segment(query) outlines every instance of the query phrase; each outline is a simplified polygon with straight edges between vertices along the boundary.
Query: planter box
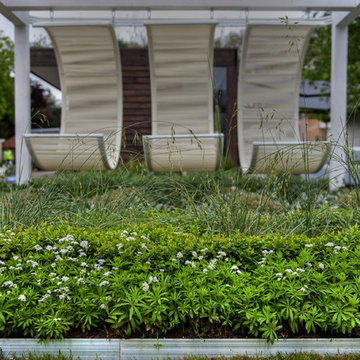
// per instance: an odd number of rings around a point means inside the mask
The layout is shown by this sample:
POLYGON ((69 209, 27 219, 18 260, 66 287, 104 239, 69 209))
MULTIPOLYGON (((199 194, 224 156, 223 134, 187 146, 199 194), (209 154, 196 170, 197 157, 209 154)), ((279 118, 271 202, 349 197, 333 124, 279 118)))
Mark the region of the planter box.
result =
POLYGON ((5 357, 13 355, 19 356, 30 353, 37 354, 49 354, 56 355, 60 352, 65 355, 72 355, 74 360, 79 357, 84 360, 88 360, 97 358, 102 360, 129 359, 182 359, 186 356, 205 356, 209 357, 224 356, 230 357, 238 355, 261 356, 299 352, 316 353, 324 355, 328 354, 332 355, 350 353, 360 353, 360 339, 331 339, 281 339, 272 344, 260 339, 132 339, 74 339, 54 340, 46 342, 40 342, 34 339, 0 339, 0 347, 5 357))

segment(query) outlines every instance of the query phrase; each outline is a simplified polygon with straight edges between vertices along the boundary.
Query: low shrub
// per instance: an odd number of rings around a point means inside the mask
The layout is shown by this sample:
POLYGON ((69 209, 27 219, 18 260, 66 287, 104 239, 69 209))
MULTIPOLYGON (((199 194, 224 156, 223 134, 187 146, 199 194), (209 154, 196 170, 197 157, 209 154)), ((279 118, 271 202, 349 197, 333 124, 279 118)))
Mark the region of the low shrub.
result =
POLYGON ((145 225, 133 225, 125 229, 111 229, 103 230, 65 225, 56 227, 44 223, 34 228, 3 229, 0 235, 0 329, 2 336, 56 338, 94 331, 102 331, 102 336, 177 336, 181 335, 202 337, 227 336, 241 337, 245 336, 262 337, 272 341, 278 337, 298 336, 305 334, 358 336, 360 321, 360 231, 356 226, 337 233, 326 233, 316 238, 292 235, 286 237, 276 234, 246 237, 239 233, 229 237, 207 234, 197 235, 176 231, 173 226, 145 225))

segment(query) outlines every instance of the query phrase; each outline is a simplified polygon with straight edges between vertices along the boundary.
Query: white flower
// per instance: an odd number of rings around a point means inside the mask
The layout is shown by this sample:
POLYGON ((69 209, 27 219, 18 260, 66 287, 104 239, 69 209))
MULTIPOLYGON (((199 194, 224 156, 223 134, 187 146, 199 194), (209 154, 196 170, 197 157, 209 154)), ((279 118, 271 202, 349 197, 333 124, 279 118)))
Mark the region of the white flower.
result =
POLYGON ((206 269, 203 269, 203 273, 207 273, 208 269, 204 268, 206 269))
POLYGON ((141 248, 148 249, 145 243, 142 243, 141 246, 141 248))
POLYGON ((150 239, 143 235, 142 234, 141 238, 147 241, 150 241, 150 239))
POLYGON ((22 294, 20 296, 19 294, 18 300, 22 301, 26 301, 26 296, 22 294))
POLYGON ((292 273, 294 272, 290 269, 286 269, 285 272, 293 274, 292 273))
POLYGON ((150 276, 149 279, 149 283, 155 282, 159 282, 158 278, 155 276, 150 276))
POLYGON ((81 241, 79 245, 81 245, 79 246, 85 249, 89 248, 88 247, 88 241, 82 240, 84 241, 81 241))
POLYGON ((305 272, 305 270, 301 268, 296 268, 296 271, 303 272, 305 272))
POLYGON ((329 241, 326 245, 325 243, 325 246, 330 247, 334 247, 334 243, 330 242, 329 241))
POLYGON ((113 265, 112 270, 116 271, 120 269, 118 267, 114 267, 113 265))
POLYGON ((219 251, 218 254, 217 258, 225 257, 226 255, 226 253, 222 251, 219 251))
POLYGON ((80 277, 77 281, 78 286, 80 284, 85 284, 84 280, 81 278, 80 277))
POLYGON ((178 260, 174 258, 170 259, 174 262, 176 262, 178 260))
POLYGON ((37 267, 39 264, 36 262, 32 260, 27 260, 26 264, 27 263, 30 263, 33 268, 37 267))
POLYGON ((109 282, 105 280, 103 281, 98 285, 101 287, 109 284, 109 282))
POLYGON ((104 265, 106 261, 103 259, 99 259, 98 262, 100 265, 104 265))
POLYGON ((116 247, 119 249, 121 249, 123 246, 123 244, 121 243, 117 244, 116 243, 116 247))
POLYGON ((65 282, 69 280, 69 277, 65 276, 64 276, 60 279, 64 282, 65 282))
POLYGON ((183 256, 184 255, 180 252, 179 252, 176 254, 177 258, 182 258, 183 256))
POLYGON ((210 260, 208 267, 208 269, 212 270, 215 269, 215 266, 217 262, 217 259, 213 258, 215 259, 210 260))
POLYGON ((51 251, 53 250, 53 247, 51 245, 47 245, 46 248, 46 250, 51 251))
POLYGON ((160 272, 164 272, 164 269, 160 268, 162 269, 159 269, 160 272))
POLYGON ((143 291, 147 292, 149 289, 149 284, 147 282, 143 282, 142 285, 143 291))
POLYGON ((306 247, 310 248, 313 247, 313 244, 305 244, 305 248, 306 247))
POLYGON ((79 251, 79 257, 86 257, 86 253, 84 251, 80 250, 79 251))
POLYGON ((66 254, 68 251, 68 249, 61 249, 60 252, 62 254, 66 254))
POLYGON ((88 264, 85 262, 83 262, 79 265, 82 267, 88 267, 88 264))
POLYGON ((198 260, 202 260, 204 257, 203 256, 199 256, 198 259, 198 260))
POLYGON ((13 258, 14 260, 18 260, 19 258, 19 256, 14 256, 13 258))
POLYGON ((105 304, 101 304, 100 307, 102 309, 106 309, 106 305, 105 304))
POLYGON ((94 266, 95 270, 100 271, 104 268, 99 264, 94 264, 94 266))
POLYGON ((323 263, 319 263, 319 267, 322 269, 326 268, 325 267, 325 265, 323 263))
POLYGON ((130 241, 137 240, 133 237, 127 237, 126 240, 128 241, 130 241))
POLYGON ((238 270, 239 269, 238 266, 234 265, 231 267, 231 271, 238 270))
POLYGON ((280 277, 284 276, 283 275, 282 273, 276 273, 275 276, 280 277))
POLYGON ((149 261, 144 262, 148 265, 151 265, 151 262, 149 261))
POLYGON ((111 273, 111 271, 107 271, 109 272, 105 272, 103 275, 105 276, 109 276, 111 273))
POLYGON ((300 290, 300 291, 305 292, 306 290, 305 286, 304 288, 303 286, 300 290))
POLYGON ((16 285, 11 281, 5 281, 2 285, 2 287, 16 287, 16 285))
POLYGON ((312 263, 306 263, 307 266, 312 267, 313 267, 312 263))
POLYGON ((201 249, 200 252, 204 253, 210 249, 207 248, 203 248, 205 249, 201 249))
POLYGON ((37 251, 41 251, 43 248, 39 245, 37 243, 34 247, 35 250, 37 251))
POLYGON ((74 262, 78 261, 77 260, 77 258, 75 258, 69 257, 68 260, 74 262))
POLYGON ((343 250, 347 250, 348 248, 345 246, 342 247, 343 250))
POLYGON ((193 251, 191 253, 193 257, 198 258, 198 256, 197 252, 193 251))
POLYGON ((60 255, 56 255, 55 260, 56 261, 62 261, 63 260, 61 256, 60 255))

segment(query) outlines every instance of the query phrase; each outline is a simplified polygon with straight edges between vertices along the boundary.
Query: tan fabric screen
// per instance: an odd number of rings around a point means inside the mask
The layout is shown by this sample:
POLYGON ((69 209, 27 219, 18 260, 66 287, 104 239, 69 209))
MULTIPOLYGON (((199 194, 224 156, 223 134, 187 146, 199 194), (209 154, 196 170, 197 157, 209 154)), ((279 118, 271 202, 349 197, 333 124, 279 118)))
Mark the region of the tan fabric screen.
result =
MULTIPOLYGON (((74 155, 67 156, 59 165, 63 168, 74 168, 74 162, 66 166, 67 159, 76 158, 83 149, 87 140, 94 146, 98 146, 98 140, 90 139, 92 134, 102 134, 102 142, 106 153, 100 158, 94 155, 101 153, 95 147, 92 152, 90 145, 84 153, 94 154, 87 161, 87 167, 91 169, 91 162, 96 169, 108 168, 112 169, 116 167, 119 159, 121 140, 122 116, 122 83, 120 57, 116 37, 112 26, 106 25, 82 25, 80 26, 53 26, 45 27, 53 43, 58 65, 62 94, 62 113, 60 134, 75 135, 74 141, 79 143, 79 137, 75 134, 88 134, 82 140, 84 146, 72 146, 74 155)), ((54 161, 68 148, 69 136, 64 141, 68 144, 62 144, 59 138, 45 136, 34 136, 32 141, 27 136, 27 142, 31 141, 32 151, 36 152, 38 148, 44 150, 44 146, 52 141, 59 145, 52 144, 48 154, 49 160, 53 151, 54 161), (42 142, 41 146, 36 145, 36 142, 42 142)), ((40 159, 40 155, 36 154, 35 158, 40 159)), ((81 157, 86 159, 85 154, 81 157)))
MULTIPOLYGON (((300 80, 303 61, 308 42, 313 30, 313 26, 301 25, 290 26, 286 25, 251 25, 247 28, 242 49, 238 91, 238 126, 239 156, 241 165, 244 171, 248 170, 251 164, 252 171, 256 170, 256 160, 262 150, 268 162, 276 160, 276 151, 279 147, 281 142, 287 142, 286 147, 288 153, 291 148, 290 143, 299 144, 298 104, 300 80), (268 145, 260 150, 260 143, 271 142, 279 145, 274 147, 268 145), (253 143, 257 143, 257 153, 253 154, 253 143)), ((305 148, 294 146, 291 151, 298 151, 305 148)), ((292 158, 301 158, 300 153, 292 158)), ((258 166, 257 170, 261 172, 262 166, 258 166)))
POLYGON ((212 86, 213 52, 213 41, 215 24, 164 24, 160 25, 147 25, 149 45, 152 98, 152 135, 187 134, 193 133, 200 134, 213 133, 213 90, 212 86))
POLYGON ((152 136, 143 136, 145 158, 149 169, 153 171, 167 171, 182 172, 198 170, 216 170, 220 164, 223 135, 214 133, 212 76, 213 70, 213 42, 215 23, 197 24, 187 24, 148 24, 147 28, 149 43, 149 50, 152 102, 152 136))

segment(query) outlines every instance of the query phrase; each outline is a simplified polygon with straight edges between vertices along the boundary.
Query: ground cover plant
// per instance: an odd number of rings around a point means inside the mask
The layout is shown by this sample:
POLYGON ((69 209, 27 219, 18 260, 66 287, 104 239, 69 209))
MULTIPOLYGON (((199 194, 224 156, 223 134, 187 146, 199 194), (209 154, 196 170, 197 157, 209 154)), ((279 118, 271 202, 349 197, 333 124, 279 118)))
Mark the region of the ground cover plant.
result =
POLYGON ((68 225, 56 226, 44 224, 31 228, 3 229, 0 238, 0 330, 3 337, 60 338, 64 336, 87 336, 91 333, 109 337, 170 336, 210 337, 218 336, 261 337, 273 342, 276 338, 314 334, 321 336, 358 336, 360 320, 359 308, 360 264, 360 230, 355 226, 341 232, 325 233, 318 237, 272 234, 261 236, 245 236, 239 232, 229 237, 219 234, 206 233, 199 235, 179 231, 171 225, 144 224, 106 230, 68 225))

